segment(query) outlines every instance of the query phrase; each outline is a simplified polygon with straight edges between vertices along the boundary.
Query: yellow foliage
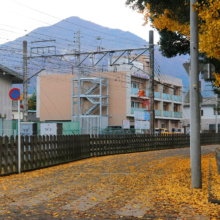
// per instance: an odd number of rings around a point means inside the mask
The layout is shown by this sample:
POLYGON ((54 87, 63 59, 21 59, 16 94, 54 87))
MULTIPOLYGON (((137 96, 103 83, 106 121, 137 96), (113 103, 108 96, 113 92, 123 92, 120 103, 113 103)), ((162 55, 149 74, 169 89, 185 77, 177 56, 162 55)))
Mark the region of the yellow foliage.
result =
MULTIPOLYGON (((220 18, 219 14, 220 10, 220 0, 210 0, 208 6, 203 2, 199 5, 194 6, 194 10, 198 10, 199 32, 199 51, 202 53, 206 53, 207 57, 213 58, 220 59, 220 18)), ((167 28, 168 31, 177 32, 184 35, 190 40, 190 23, 179 23, 175 17, 173 12, 166 9, 165 8, 163 14, 157 14, 150 10, 150 4, 147 4, 147 7, 140 13, 143 13, 145 21, 144 25, 148 23, 148 19, 151 18, 154 20, 152 26, 160 30, 167 28)), ((218 73, 216 73, 217 78, 214 84, 216 87, 220 87, 220 78, 218 73)))
MULTIPOLYGON (((207 57, 215 58, 220 60, 220 37, 219 39, 220 31, 220 21, 219 17, 220 5, 220 0, 210 0, 209 7, 203 3, 200 6, 199 4, 194 7, 198 12, 198 21, 206 21, 199 24, 199 49, 201 53, 206 53, 207 57)), ((157 28, 160 30, 167 28, 167 30, 172 32, 176 31, 184 35, 190 39, 190 23, 180 23, 176 20, 173 12, 166 9, 164 11, 162 14, 157 14, 154 12, 150 11, 150 5, 149 3, 143 12, 142 12, 144 16, 145 20, 145 24, 148 23, 148 19, 151 17, 153 20, 153 27, 157 28)))

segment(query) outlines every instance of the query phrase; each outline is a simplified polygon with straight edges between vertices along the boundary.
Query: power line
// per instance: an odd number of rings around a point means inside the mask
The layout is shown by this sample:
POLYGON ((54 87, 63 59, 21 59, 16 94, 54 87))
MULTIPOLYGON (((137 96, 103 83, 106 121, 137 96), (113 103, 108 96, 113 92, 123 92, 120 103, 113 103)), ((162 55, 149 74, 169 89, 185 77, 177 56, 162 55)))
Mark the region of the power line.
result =
MULTIPOLYGON (((120 38, 124 40, 128 40, 134 42, 135 40, 130 39, 122 37, 117 36, 103 32, 95 30, 94 29, 83 26, 69 21, 63 20, 65 22, 68 23, 72 24, 85 29, 94 31, 95 32, 100 33, 111 36, 118 38, 120 38)), ((10 0, 18 4, 28 8, 32 10, 36 11, 43 14, 54 18, 60 20, 58 21, 62 21, 62 19, 61 19, 57 17, 46 13, 39 10, 35 9, 23 4, 13 0, 10 0)), ((139 44, 139 41, 135 41, 138 42, 139 44)), ((141 45, 140 43, 139 45, 141 45)))

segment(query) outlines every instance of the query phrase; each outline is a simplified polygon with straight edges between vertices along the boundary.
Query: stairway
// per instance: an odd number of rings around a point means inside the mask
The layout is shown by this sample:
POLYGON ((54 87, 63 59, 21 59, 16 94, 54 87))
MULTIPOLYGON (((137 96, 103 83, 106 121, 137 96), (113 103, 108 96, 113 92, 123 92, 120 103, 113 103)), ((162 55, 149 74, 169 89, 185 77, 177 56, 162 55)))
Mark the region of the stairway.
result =
POLYGON ((85 95, 88 95, 92 93, 99 87, 100 83, 98 83, 96 84, 85 93, 85 95))
POLYGON ((91 115, 93 111, 94 112, 99 106, 99 104, 97 104, 93 106, 84 114, 87 115, 91 115))

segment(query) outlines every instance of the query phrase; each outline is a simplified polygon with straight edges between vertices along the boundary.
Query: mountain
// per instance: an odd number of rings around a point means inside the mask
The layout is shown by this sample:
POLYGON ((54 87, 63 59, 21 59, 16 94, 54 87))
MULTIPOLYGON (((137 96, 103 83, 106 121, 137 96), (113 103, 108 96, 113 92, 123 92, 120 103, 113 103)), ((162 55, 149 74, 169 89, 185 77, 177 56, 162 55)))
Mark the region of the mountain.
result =
MULTIPOLYGON (((118 29, 112 29, 81 19, 78 17, 70 17, 55 24, 47 27, 42 27, 38 28, 24 36, 16 39, 16 40, 0 45, 0 49, 5 52, 0 54, 1 64, 2 64, 22 73, 22 43, 25 39, 28 43, 28 56, 34 56, 42 54, 53 54, 56 46, 56 54, 71 53, 78 49, 77 36, 76 32, 80 29, 81 31, 81 51, 96 51, 97 47, 104 48, 103 50, 142 48, 149 43, 145 41, 145 40, 130 32, 126 32, 118 29), (55 40, 57 41, 45 42, 36 42, 44 40, 55 40), (44 46, 48 47, 43 49, 44 46)), ((179 78, 183 80, 184 87, 189 87, 189 78, 182 65, 188 58, 188 56, 180 56, 173 58, 164 58, 156 46, 155 53, 155 58, 160 67, 162 73, 179 78)), ((37 58, 28 61, 28 72, 30 76, 39 71, 43 66, 51 71, 58 72, 63 74, 72 71, 71 65, 67 62, 62 61, 58 58, 54 59, 47 59, 45 63, 43 59, 37 58)), ((29 93, 32 93, 35 87, 35 79, 33 78, 29 86, 29 93)), ((107 58, 99 64, 107 68, 107 58)), ((73 57, 70 62, 76 62, 73 57)), ((92 63, 88 59, 87 64, 92 63)), ((148 32, 146 32, 147 36, 148 32)))

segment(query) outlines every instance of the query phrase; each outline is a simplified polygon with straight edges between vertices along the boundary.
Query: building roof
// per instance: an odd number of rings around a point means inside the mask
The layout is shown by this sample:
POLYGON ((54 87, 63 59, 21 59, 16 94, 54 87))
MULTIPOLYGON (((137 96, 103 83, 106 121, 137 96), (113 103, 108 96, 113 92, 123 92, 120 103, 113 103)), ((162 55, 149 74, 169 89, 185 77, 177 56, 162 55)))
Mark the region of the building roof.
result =
MULTIPOLYGON (((216 105, 216 97, 203 97, 202 106, 211 106, 216 105)), ((184 107, 189 107, 190 105, 190 103, 184 103, 184 107)))
POLYGON ((23 76, 11 69, 5 66, 0 64, 0 73, 4 73, 5 72, 7 76, 11 77, 12 79, 12 83, 15 84, 19 84, 23 83, 23 76))

